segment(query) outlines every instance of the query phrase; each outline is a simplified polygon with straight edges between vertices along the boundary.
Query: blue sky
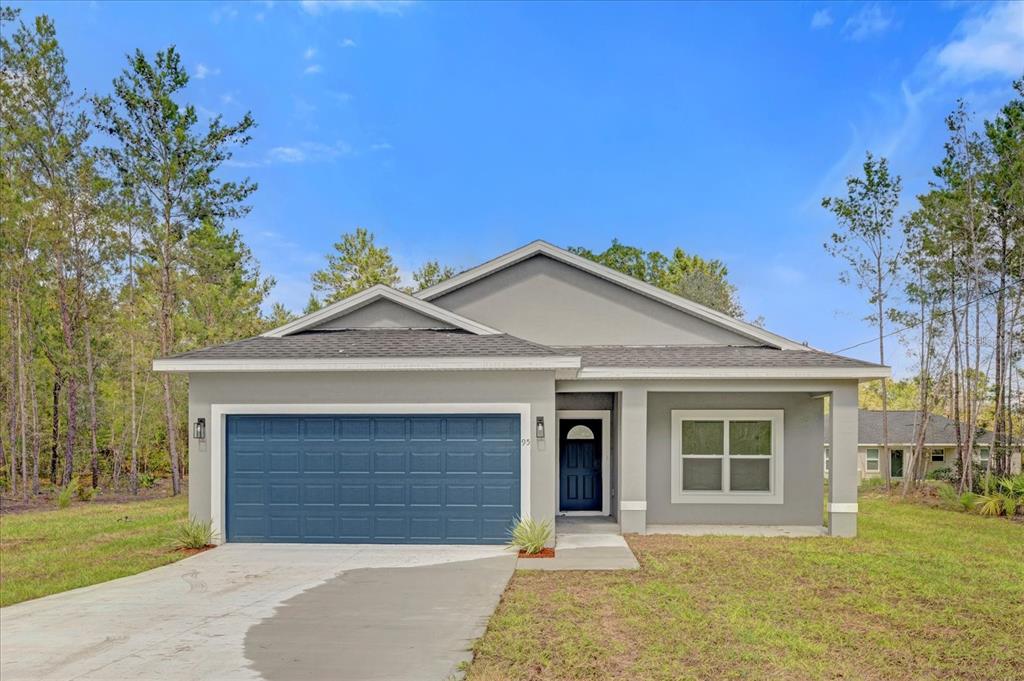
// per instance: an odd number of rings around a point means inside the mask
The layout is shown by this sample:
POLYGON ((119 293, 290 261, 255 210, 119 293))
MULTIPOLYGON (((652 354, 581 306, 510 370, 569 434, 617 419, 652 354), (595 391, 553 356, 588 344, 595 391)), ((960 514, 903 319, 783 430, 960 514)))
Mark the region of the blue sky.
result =
MULTIPOLYGON (((427 258, 466 268, 539 237, 557 244, 602 248, 615 238, 650 249, 681 248, 725 261, 750 319, 762 315, 769 329, 832 352, 871 337, 862 294, 837 283, 838 265, 821 248, 833 225, 819 199, 842 190, 844 176, 857 170, 866 149, 888 156, 905 183, 905 207, 924 186, 942 153, 944 115, 964 96, 979 117, 992 116, 1010 95, 1010 81, 1024 73, 1024 3, 565 4, 316 2, 294 3, 36 3, 22 5, 26 17, 44 11, 55 18, 75 88, 104 93, 136 46, 149 53, 175 43, 193 76, 187 95, 203 114, 222 113, 230 121, 250 110, 258 123, 252 145, 239 151, 226 175, 251 177, 259 183, 250 215, 237 225, 266 272, 279 281, 270 298, 300 310, 310 293, 309 277, 340 233, 365 226, 390 248, 406 277, 427 258)), ((877 359, 871 344, 846 354, 877 359)), ((910 367, 897 355, 897 372, 910 367)))

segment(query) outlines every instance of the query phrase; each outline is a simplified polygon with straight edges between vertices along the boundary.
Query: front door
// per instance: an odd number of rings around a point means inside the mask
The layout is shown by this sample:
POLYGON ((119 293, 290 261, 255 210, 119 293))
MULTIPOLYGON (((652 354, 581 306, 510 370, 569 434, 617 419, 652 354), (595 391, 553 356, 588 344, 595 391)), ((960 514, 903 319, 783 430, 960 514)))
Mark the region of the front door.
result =
POLYGON ((903 477, 904 459, 904 452, 900 448, 895 450, 891 450, 891 476, 896 478, 903 477))
POLYGON ((602 455, 601 448, 602 436, 600 419, 561 419, 559 428, 560 448, 560 511, 602 511, 602 455))

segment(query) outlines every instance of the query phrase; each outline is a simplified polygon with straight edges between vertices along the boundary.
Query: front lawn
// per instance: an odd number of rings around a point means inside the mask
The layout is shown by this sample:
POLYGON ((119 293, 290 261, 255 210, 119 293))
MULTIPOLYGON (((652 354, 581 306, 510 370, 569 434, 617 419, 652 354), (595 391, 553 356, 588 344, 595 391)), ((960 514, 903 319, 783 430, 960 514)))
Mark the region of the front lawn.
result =
POLYGON ((1021 644, 1024 639, 1024 524, 867 496, 861 498, 860 535, 855 540, 644 536, 627 537, 642 566, 638 572, 600 573, 517 571, 476 651, 468 676, 471 681, 507 679, 888 679, 1024 679, 1021 644))
POLYGON ((187 498, 181 496, 131 503, 76 503, 66 509, 28 512, 0 516, 0 606, 134 574, 184 558, 185 554, 172 550, 172 535, 177 525, 187 518, 187 498))

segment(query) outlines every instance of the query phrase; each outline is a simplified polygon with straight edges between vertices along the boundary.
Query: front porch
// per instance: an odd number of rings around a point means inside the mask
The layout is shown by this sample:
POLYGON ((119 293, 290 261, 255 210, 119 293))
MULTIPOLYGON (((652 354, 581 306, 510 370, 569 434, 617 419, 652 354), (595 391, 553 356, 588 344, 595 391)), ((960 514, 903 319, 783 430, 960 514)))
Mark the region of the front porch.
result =
POLYGON ((556 535, 651 534, 778 536, 855 536, 857 508, 857 380, 736 380, 557 381, 554 467, 556 535), (830 421, 833 442, 827 489, 827 523, 822 525, 823 489, 821 482, 821 456, 826 418, 830 421))

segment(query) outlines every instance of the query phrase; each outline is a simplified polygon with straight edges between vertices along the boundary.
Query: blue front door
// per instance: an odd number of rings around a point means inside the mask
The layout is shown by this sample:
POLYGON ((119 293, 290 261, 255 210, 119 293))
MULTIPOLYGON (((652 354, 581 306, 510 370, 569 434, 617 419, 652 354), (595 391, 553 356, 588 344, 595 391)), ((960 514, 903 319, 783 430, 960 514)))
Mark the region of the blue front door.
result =
POLYGON ((520 415, 459 415, 287 416, 227 416, 226 540, 236 542, 398 543, 500 544, 508 541, 507 531, 520 510, 520 415))
POLYGON ((561 419, 559 423, 560 465, 560 511, 602 511, 602 456, 601 447, 602 435, 601 431, 602 423, 600 419, 561 419))

